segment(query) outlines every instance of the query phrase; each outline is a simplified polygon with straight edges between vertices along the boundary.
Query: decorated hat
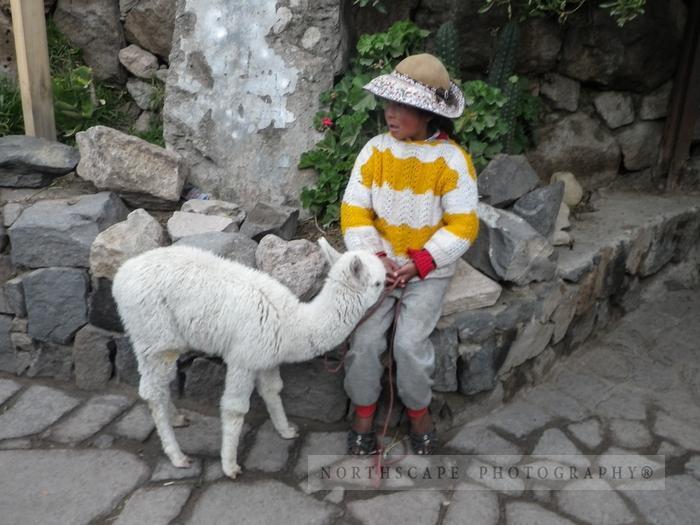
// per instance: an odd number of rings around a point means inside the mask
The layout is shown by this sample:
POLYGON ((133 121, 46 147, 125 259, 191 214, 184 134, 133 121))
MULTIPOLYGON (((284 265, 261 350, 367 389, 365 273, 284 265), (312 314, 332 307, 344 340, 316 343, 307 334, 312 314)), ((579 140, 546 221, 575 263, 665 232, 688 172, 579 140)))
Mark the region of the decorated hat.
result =
POLYGON ((382 98, 416 107, 426 111, 450 118, 457 118, 464 112, 465 101, 462 91, 455 83, 450 80, 448 72, 440 60, 430 54, 424 53, 410 56, 401 61, 391 73, 378 76, 363 87, 365 89, 382 98))

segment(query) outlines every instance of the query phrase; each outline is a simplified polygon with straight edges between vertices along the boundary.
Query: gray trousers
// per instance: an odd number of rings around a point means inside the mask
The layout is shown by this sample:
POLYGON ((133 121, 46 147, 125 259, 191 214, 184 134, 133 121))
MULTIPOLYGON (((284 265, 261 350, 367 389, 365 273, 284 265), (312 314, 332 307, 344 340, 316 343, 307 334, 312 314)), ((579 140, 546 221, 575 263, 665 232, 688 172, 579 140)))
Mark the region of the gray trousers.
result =
MULTIPOLYGON (((440 318, 443 299, 451 280, 452 276, 443 278, 433 278, 411 281, 405 287, 394 340, 393 356, 397 366, 396 379, 399 396, 406 407, 415 410, 428 406, 431 400, 432 375, 435 367, 434 349, 429 337, 440 318)), ((350 349, 345 360, 345 390, 355 405, 370 405, 378 400, 381 388, 380 382, 383 371, 381 356, 387 349, 387 334, 392 325, 395 304, 401 293, 402 288, 395 288, 383 301, 376 312, 356 329, 350 343, 350 349)))

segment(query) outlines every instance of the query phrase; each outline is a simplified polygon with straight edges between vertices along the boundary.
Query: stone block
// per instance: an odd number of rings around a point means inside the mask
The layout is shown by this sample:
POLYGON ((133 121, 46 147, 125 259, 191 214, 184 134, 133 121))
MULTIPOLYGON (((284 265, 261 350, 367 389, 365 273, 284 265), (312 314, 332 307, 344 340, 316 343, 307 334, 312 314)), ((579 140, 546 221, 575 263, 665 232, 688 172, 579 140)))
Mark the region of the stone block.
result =
POLYGON ((500 208, 504 208, 534 189, 539 185, 540 179, 526 158, 522 155, 512 155, 498 154, 478 176, 477 183, 481 202, 500 208))
POLYGON ((268 273, 287 287, 302 300, 309 300, 318 293, 322 287, 325 276, 328 270, 328 264, 317 243, 302 239, 290 241, 286 241, 274 235, 267 235, 261 239, 256 251, 256 264, 258 269, 268 273))
POLYGON ((26 274, 16 277, 5 282, 5 283, 2 287, 2 293, 9 308, 9 312, 19 317, 26 317, 27 315, 25 296, 24 297, 23 279, 26 274))
POLYGON ((282 392, 282 398, 287 414, 329 423, 341 420, 346 412, 348 399, 343 387, 342 378, 339 374, 332 374, 325 371, 323 359, 316 359, 302 364, 290 364, 281 366, 281 373, 284 384, 282 392))
POLYGON ((192 199, 185 202, 182 206, 181 211, 185 212, 198 213, 208 215, 213 215, 231 218, 240 226, 246 218, 246 212, 237 204, 221 200, 207 199, 209 200, 192 199))
POLYGON ((639 109, 639 115, 642 120, 654 120, 666 117, 668 112, 668 107, 672 86, 672 81, 668 81, 660 87, 642 98, 639 109))
POLYGON ((155 73, 158 69, 158 60, 154 55, 134 44, 128 46, 119 50, 118 56, 121 63, 131 74, 137 77, 148 80, 154 77, 155 73))
POLYGON ((133 5, 124 18, 124 30, 127 41, 135 43, 167 61, 169 58, 174 27, 176 2, 172 0, 141 0, 133 5))
MULTIPOLYGON (((525 220, 511 212, 499 209, 480 202, 478 206, 478 215, 484 228, 478 237, 485 237, 488 242, 488 253, 491 265, 496 274, 502 279, 521 285, 534 281, 549 280, 553 278, 556 270, 556 255, 551 244, 531 227, 525 220)), ((470 249, 464 257, 467 261, 478 269, 483 270, 479 265, 479 258, 472 256, 470 249)))
POLYGON ((624 166, 627 170, 633 171, 651 167, 656 160, 662 137, 663 127, 663 123, 645 121, 641 121, 621 129, 616 135, 616 139, 622 151, 624 166))
POLYGON ((131 97, 139 108, 145 111, 153 111, 158 109, 157 90, 156 86, 149 82, 147 82, 134 78, 129 78, 126 83, 126 87, 131 97))
POLYGON ((458 312, 469 310, 473 310, 490 306, 496 303, 501 293, 501 286, 496 282, 475 269, 463 259, 458 259, 456 270, 442 303, 442 317, 458 312))
POLYGON ((140 379, 137 360, 133 350, 128 336, 124 335, 116 340, 117 348, 117 352, 115 358, 116 377, 120 383, 124 383, 135 386, 138 386, 140 379))
POLYGON ((8 230, 12 245, 12 260, 14 264, 32 268, 36 268, 52 266, 89 267, 90 246, 99 233, 128 216, 128 210, 117 196, 112 193, 104 192, 72 199, 40 201, 27 208, 8 230))
POLYGON ((120 19, 119 4, 111 0, 73 0, 69 1, 61 0, 57 6, 53 18, 59 31, 69 39, 72 44, 82 50, 82 56, 86 64, 92 68, 96 79, 124 82, 125 74, 119 63, 118 53, 125 43, 120 19))
POLYGON ((580 82, 556 73, 546 73, 543 78, 540 85, 540 92, 544 97, 550 101, 554 109, 562 109, 571 112, 575 112, 578 108, 580 91, 580 82))
POLYGON ((266 203, 258 202, 255 206, 248 214, 245 221, 241 227, 240 232, 258 242, 265 236, 269 234, 275 235, 285 240, 290 240, 294 235, 296 231, 298 222, 299 210, 294 208, 283 206, 274 206, 266 203))
POLYGON ((158 147, 141 139, 104 126, 96 126, 75 135, 81 156, 77 169, 79 176, 94 183, 98 188, 131 194, 141 194, 165 201, 178 202, 188 170, 182 158, 178 153, 158 147))
POLYGON ((192 246, 209 251, 227 259, 238 262, 252 268, 256 268, 256 260, 255 256, 258 244, 247 236, 237 232, 212 232, 193 235, 184 237, 173 243, 175 245, 187 245, 192 246))
POLYGON ((167 231, 173 243, 185 237, 201 234, 216 232, 237 232, 238 226, 232 219, 213 215, 206 215, 195 213, 180 212, 176 211, 167 223, 167 231))
POLYGON ((111 377, 113 372, 113 367, 111 359, 111 355, 116 352, 115 334, 87 324, 76 333, 73 349, 73 358, 75 370, 75 381, 78 388, 85 390, 98 390, 104 388, 111 377))
POLYGON ((184 392, 185 396, 212 406, 218 406, 224 389, 226 376, 226 365, 203 357, 199 357, 194 359, 185 372, 185 381, 184 392))
POLYGON ((433 382, 432 389, 439 392, 452 392, 457 391, 458 387, 457 372, 457 362, 459 355, 458 347, 459 343, 457 331, 455 328, 443 330, 436 330, 431 334, 430 339, 433 345, 435 354, 435 369, 433 375, 433 382))
POLYGON ((14 345, 12 344, 11 333, 12 318, 10 316, 0 315, 0 371, 5 371, 13 374, 16 373, 17 365, 14 345))
POLYGON ((517 215, 524 219, 541 235, 546 238, 550 237, 554 230, 556 220, 559 214, 560 209, 564 192, 564 182, 558 181, 547 186, 533 190, 517 200, 513 206, 512 211, 517 215))
POLYGON ((56 142, 41 138, 24 135, 11 135, 0 138, 0 187, 21 187, 36 188, 46 186, 59 176, 64 175, 74 170, 79 160, 79 153, 75 148, 56 142))
POLYGON ((90 253, 90 269, 92 277, 113 279, 119 267, 128 259, 148 250, 163 246, 165 242, 165 233, 160 223, 143 209, 137 209, 129 214, 125 221, 115 224, 98 234, 91 246, 90 253))
POLYGON ((109 279, 103 278, 98 278, 93 280, 93 284, 89 299, 88 317, 90 324, 109 331, 116 332, 122 332, 124 331, 111 290, 112 283, 109 279))
POLYGON ((594 96, 593 102, 597 112, 603 119, 610 129, 615 129, 634 122, 634 110, 631 96, 627 93, 607 91, 594 96))
POLYGON ((40 341, 62 344, 68 343, 79 328, 87 323, 87 296, 89 283, 87 272, 83 270, 70 268, 47 268, 34 271, 27 275, 23 280, 29 324, 28 331, 30 336, 40 341))

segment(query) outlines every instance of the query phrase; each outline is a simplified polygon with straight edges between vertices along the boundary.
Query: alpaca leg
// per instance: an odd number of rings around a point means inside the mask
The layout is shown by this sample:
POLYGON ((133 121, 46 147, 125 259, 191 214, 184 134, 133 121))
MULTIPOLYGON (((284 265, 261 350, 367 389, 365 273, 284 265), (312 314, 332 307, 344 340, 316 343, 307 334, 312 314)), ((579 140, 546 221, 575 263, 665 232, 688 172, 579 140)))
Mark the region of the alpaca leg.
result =
POLYGON ((255 372, 236 368, 228 366, 224 393, 221 402, 222 438, 222 448, 221 452, 223 473, 234 480, 242 470, 237 461, 237 449, 245 415, 249 411, 250 400, 255 384, 255 372))
POLYGON ((265 403, 273 425, 279 434, 286 439, 291 439, 298 436, 298 430, 297 426, 289 422, 286 416, 280 395, 283 386, 278 367, 271 369, 259 371, 256 378, 257 391, 263 399, 265 403))
POLYGON ((167 358, 160 354, 156 354, 148 357, 139 359, 139 367, 141 374, 139 389, 139 394, 148 404, 165 453, 175 467, 182 468, 190 467, 192 459, 182 453, 176 439, 170 418, 170 412, 171 402, 169 384, 175 376, 175 361, 167 358))
POLYGON ((179 411, 172 401, 172 398, 169 403, 169 407, 170 419, 173 427, 177 428, 189 426, 190 422, 190 419, 179 411))

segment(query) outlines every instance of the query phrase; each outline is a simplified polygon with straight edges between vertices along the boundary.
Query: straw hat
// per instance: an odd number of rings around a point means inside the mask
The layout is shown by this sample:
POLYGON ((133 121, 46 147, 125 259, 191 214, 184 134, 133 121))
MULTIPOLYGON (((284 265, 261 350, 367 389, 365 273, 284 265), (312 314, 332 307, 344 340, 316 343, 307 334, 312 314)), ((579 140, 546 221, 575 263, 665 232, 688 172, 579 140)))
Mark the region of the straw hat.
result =
POLYGON ((401 61, 391 73, 378 76, 363 87, 365 89, 382 98, 409 105, 440 115, 450 118, 457 118, 463 113, 465 105, 464 97, 460 88, 450 80, 448 72, 440 60, 430 54, 424 53, 410 56, 401 61))

